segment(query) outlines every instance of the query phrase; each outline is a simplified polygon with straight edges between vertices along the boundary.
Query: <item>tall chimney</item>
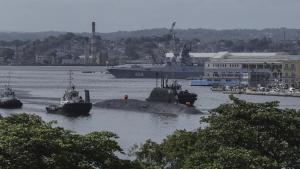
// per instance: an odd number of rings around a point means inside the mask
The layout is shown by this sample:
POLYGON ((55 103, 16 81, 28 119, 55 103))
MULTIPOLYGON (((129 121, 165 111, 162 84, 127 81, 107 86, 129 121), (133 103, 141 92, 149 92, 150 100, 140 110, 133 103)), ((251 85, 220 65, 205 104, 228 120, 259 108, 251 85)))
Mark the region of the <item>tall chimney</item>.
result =
POLYGON ((95 29, 96 23, 94 22, 92 22, 92 32, 94 36, 95 34, 95 29))
POLYGON ((92 63, 95 64, 96 60, 96 34, 95 36, 96 30, 96 23, 94 22, 92 22, 92 29, 91 44, 91 51, 92 59, 92 63))

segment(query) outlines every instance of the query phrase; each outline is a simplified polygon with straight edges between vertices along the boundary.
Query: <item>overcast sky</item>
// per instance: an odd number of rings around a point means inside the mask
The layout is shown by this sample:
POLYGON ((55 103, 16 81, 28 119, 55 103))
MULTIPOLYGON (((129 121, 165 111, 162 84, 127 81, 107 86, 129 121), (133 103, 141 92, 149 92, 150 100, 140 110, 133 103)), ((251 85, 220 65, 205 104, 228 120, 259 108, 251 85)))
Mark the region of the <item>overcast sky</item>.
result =
POLYGON ((258 28, 256 29, 285 27, 292 28, 300 28, 300 0, 0 0, 0 31, 17 31, 30 32, 54 30, 58 31, 81 32, 90 32, 91 21, 96 21, 97 27, 97 32, 111 32, 121 30, 133 30, 153 28, 170 27, 172 21, 177 21, 176 28, 207 28, 220 29, 243 28, 258 28))

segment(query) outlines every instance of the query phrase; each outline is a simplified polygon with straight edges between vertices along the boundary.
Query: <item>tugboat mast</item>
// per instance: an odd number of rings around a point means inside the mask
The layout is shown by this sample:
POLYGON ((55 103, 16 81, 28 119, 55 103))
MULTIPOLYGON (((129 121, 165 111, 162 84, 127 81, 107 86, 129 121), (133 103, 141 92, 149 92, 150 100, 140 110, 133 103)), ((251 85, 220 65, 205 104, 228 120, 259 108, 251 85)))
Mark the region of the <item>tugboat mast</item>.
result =
POLYGON ((69 72, 69 88, 72 88, 72 84, 73 86, 72 82, 73 78, 72 75, 73 73, 71 69, 69 72))
POLYGON ((9 89, 10 85, 11 76, 11 72, 10 70, 8 74, 8 79, 7 86, 9 89))

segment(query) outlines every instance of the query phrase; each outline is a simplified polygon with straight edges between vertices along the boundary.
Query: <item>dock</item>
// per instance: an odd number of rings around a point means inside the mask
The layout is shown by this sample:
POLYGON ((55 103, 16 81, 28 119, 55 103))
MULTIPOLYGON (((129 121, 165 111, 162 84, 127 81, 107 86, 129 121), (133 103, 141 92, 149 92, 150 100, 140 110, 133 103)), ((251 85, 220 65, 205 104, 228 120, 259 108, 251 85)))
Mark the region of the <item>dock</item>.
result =
POLYGON ((274 96, 289 97, 300 97, 300 93, 292 93, 276 92, 267 92, 255 91, 251 91, 247 90, 245 91, 224 91, 221 93, 228 94, 238 94, 253 95, 257 95, 270 96, 274 96))

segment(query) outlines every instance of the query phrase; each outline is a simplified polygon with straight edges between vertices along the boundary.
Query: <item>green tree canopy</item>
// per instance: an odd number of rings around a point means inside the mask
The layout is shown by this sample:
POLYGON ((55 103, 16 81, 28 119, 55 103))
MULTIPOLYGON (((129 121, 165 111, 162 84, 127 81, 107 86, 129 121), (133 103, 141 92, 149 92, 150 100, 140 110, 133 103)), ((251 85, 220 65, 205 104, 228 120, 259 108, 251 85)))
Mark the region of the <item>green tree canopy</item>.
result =
POLYGON ((274 169, 289 168, 293 169, 300 168, 300 112, 292 109, 285 109, 283 110, 278 108, 278 102, 256 103, 250 103, 231 96, 232 103, 222 105, 213 111, 217 114, 200 120, 209 124, 205 129, 200 128, 196 131, 189 132, 184 130, 178 131, 167 137, 160 145, 149 140, 137 149, 136 153, 137 159, 147 169, 161 168, 177 169, 181 168, 188 169, 208 169, 212 168, 229 169, 258 169, 274 169))
POLYGON ((13 115, 8 117, 0 118, 0 168, 7 169, 92 169, 96 168, 103 169, 118 169, 135 168, 132 162, 125 160, 121 160, 114 154, 123 152, 116 141, 118 137, 114 134, 109 132, 94 132, 89 134, 83 135, 76 134, 72 132, 59 127, 53 127, 53 122, 47 123, 43 121, 40 117, 33 115, 22 114, 20 115, 13 115))

